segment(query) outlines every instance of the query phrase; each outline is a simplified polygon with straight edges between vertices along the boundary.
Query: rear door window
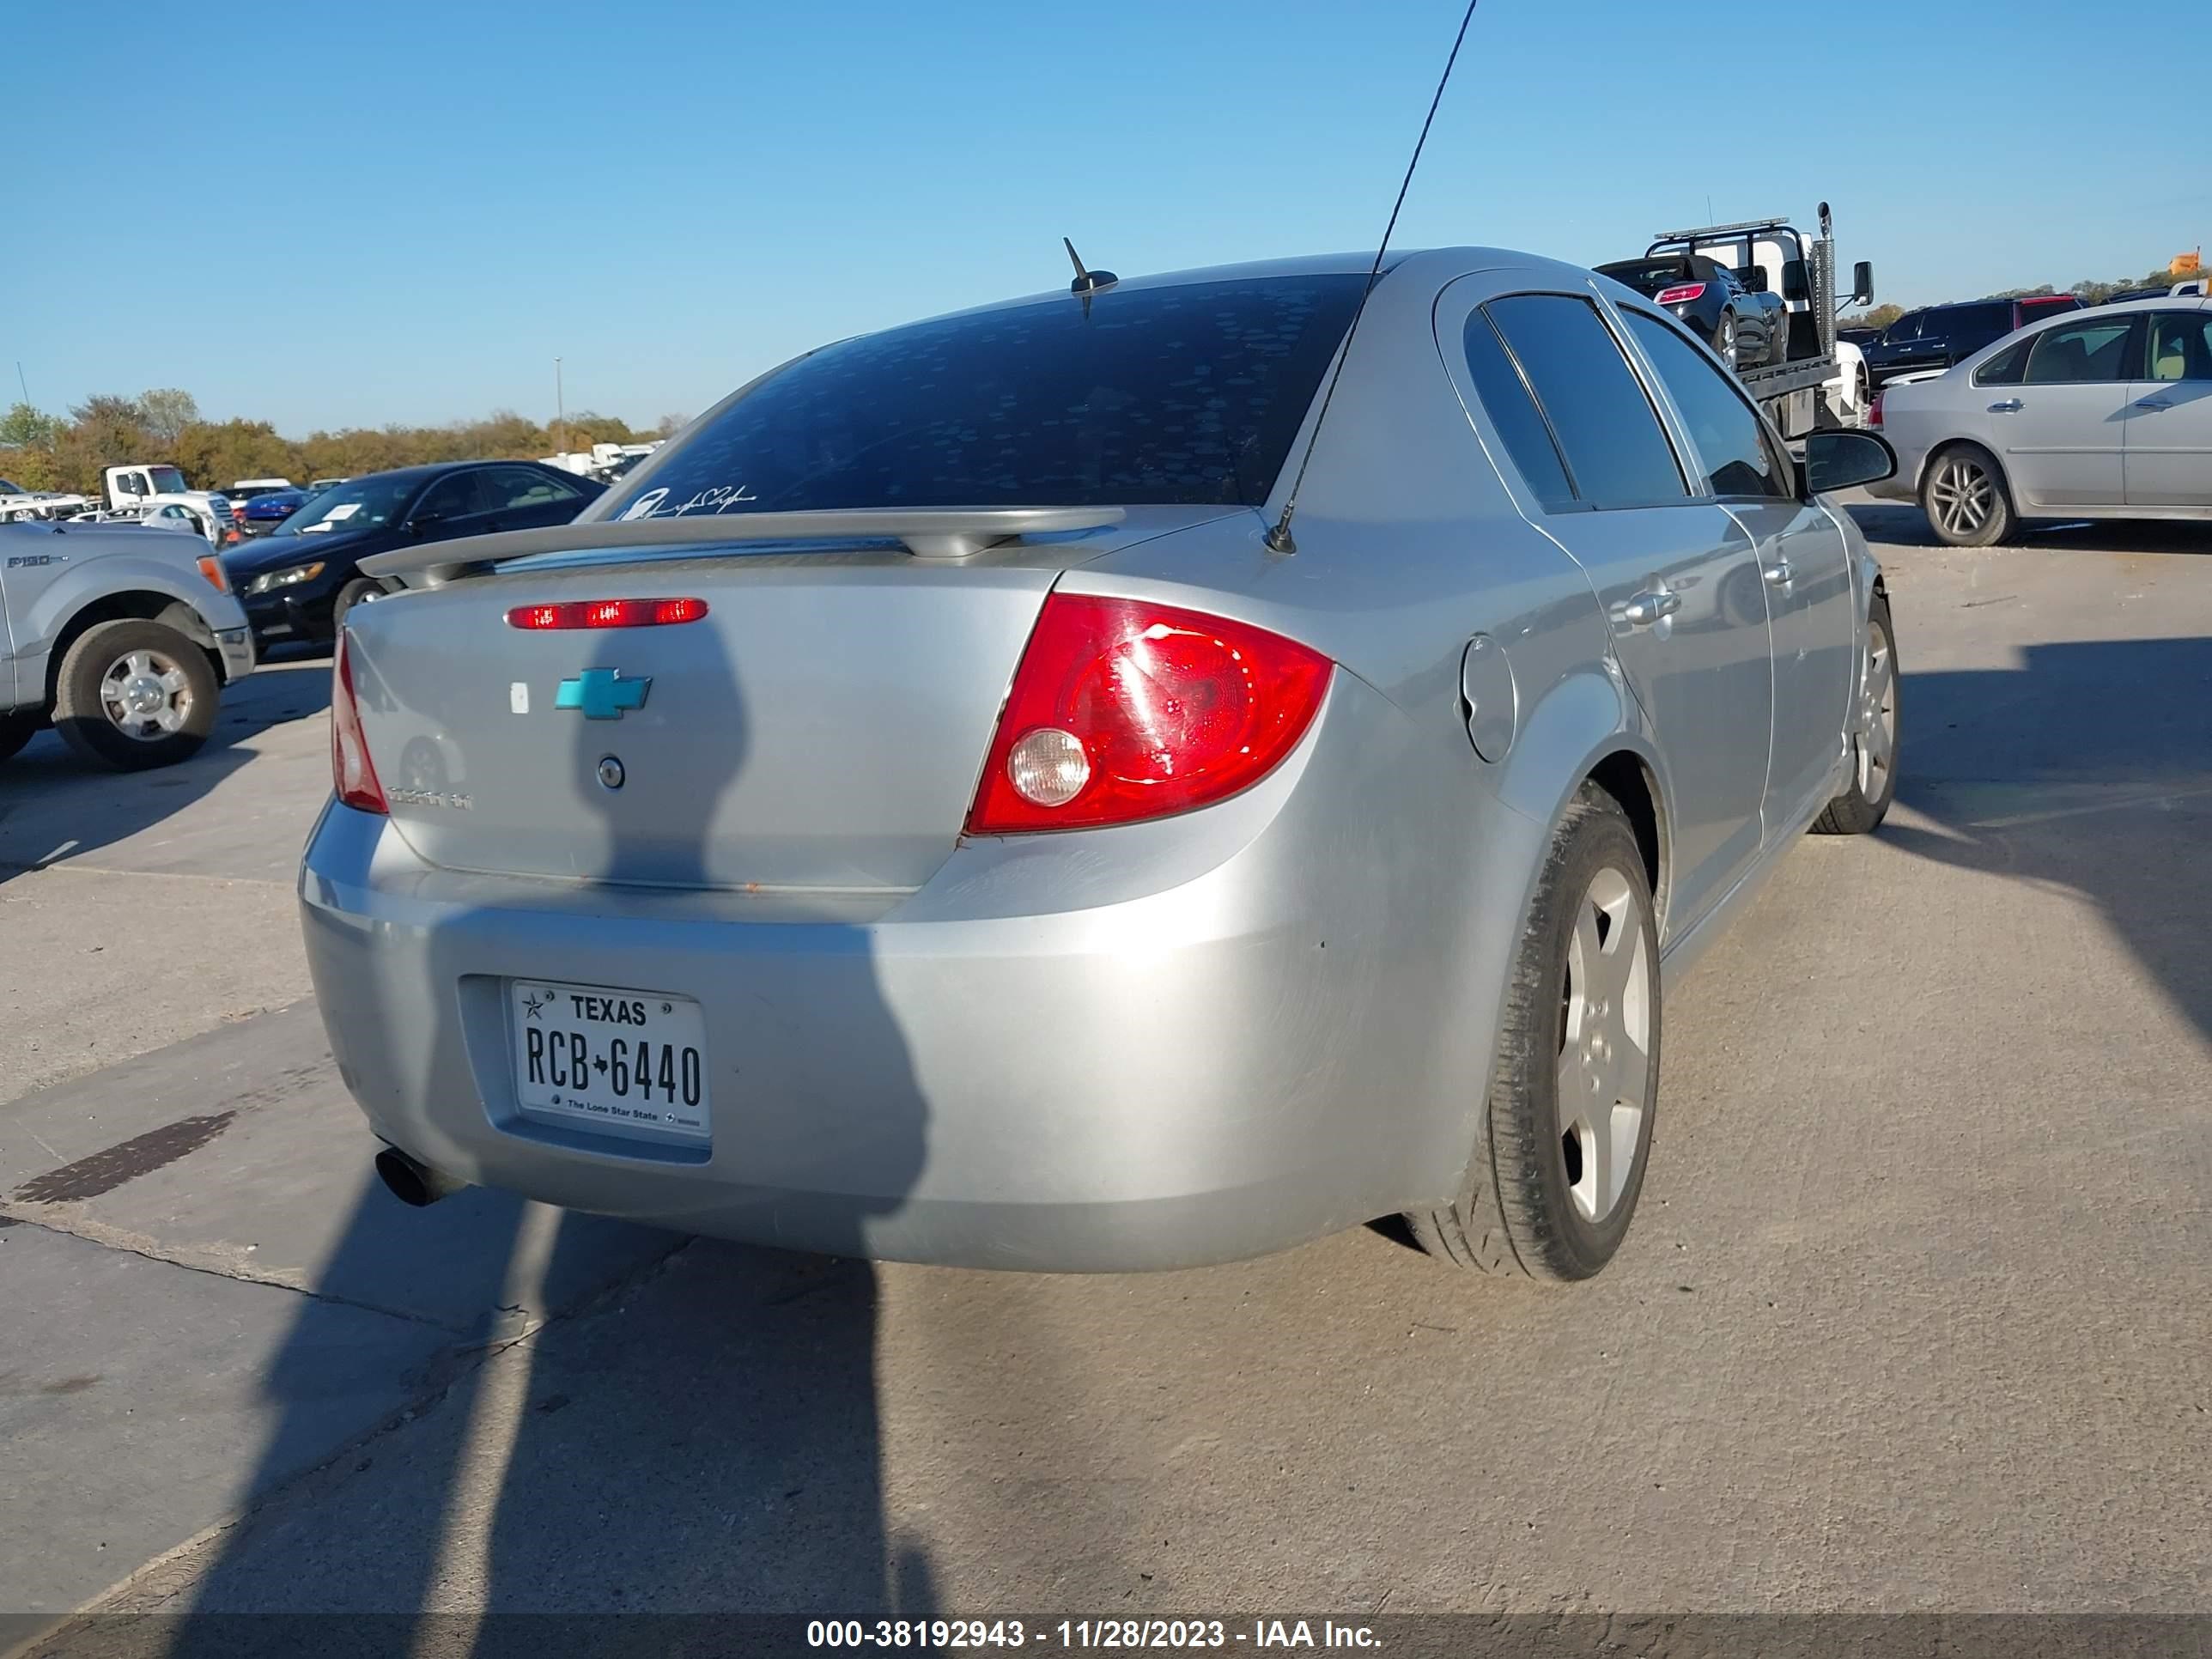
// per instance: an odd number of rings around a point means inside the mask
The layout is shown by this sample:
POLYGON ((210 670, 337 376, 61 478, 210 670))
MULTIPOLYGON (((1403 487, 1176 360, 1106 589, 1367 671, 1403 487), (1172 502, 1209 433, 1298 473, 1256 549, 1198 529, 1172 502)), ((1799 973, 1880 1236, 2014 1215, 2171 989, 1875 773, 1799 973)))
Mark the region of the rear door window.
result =
POLYGON ((2079 322, 2047 329, 2033 337, 2024 382, 2033 385, 2116 383, 2133 377, 2135 362, 2126 347, 2136 325, 2132 317, 2079 322))
POLYGON ((580 492, 545 473, 522 467, 507 466, 489 469, 485 488, 486 503, 481 510, 514 510, 578 499, 580 492))
POLYGON ((1365 270, 1109 289, 917 323, 828 346, 774 373, 672 446, 646 485, 618 484, 611 518, 830 508, 1191 504, 1259 506, 1267 501, 1366 286, 1365 270))
POLYGON ((1482 404, 1523 481, 1547 511, 1560 510, 1574 505, 1576 492, 1550 428, 1491 320, 1479 309, 1470 315, 1464 333, 1464 349, 1470 375, 1482 404))
POLYGON ((2034 342, 2032 337, 2008 345, 1975 371, 1973 378, 1978 386, 2008 386, 2020 384, 2024 376, 2027 357, 2034 342))
POLYGON ((1945 307, 1930 314, 1937 325, 1934 331, 1960 354, 1971 353, 2014 331, 2012 306, 2007 301, 1989 301, 1945 307))
POLYGON ((1730 377, 1677 329, 1640 310, 1624 307, 1621 313, 1672 398, 1707 473, 1702 481, 1705 492, 1720 497, 1786 498, 1794 495, 1794 476, 1775 454, 1756 412, 1730 377))
POLYGON ((1522 295, 1493 301, 1483 308, 1520 368, 1558 444, 1580 501, 1595 507, 1624 507, 1683 501, 1688 493, 1685 477, 1649 396, 1591 301, 1563 295, 1522 295))
POLYGON ((2212 314, 2199 312, 2156 313, 2152 317, 2148 379, 2155 381, 2212 381, 2212 314))

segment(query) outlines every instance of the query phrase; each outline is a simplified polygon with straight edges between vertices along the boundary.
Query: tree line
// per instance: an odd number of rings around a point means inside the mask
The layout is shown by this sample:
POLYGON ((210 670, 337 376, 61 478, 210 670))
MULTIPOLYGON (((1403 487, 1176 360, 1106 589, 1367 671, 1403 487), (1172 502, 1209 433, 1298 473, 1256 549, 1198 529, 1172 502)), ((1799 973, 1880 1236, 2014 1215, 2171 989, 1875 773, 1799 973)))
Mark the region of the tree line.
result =
POLYGON ((283 437, 267 422, 234 418, 217 422, 204 419, 189 392, 156 387, 133 398, 96 394, 59 417, 19 401, 0 420, 0 475, 27 489, 98 495, 107 466, 141 463, 174 465, 195 488, 221 489, 246 478, 283 477, 302 485, 317 477, 353 477, 406 465, 463 459, 533 459, 599 442, 630 443, 668 436, 686 420, 672 414, 643 431, 618 418, 582 410, 550 428, 503 409, 482 420, 438 426, 391 426, 314 432, 301 441, 283 437))
MULTIPOLYGON (((2159 266, 2141 277, 2124 277, 2107 282, 2087 280, 2078 282, 2064 291, 2072 295, 2088 306, 2102 304, 2116 294, 2140 289, 2168 287, 2180 278, 2173 275, 2170 266, 2159 266)), ((1839 319, 1839 325, 1885 329, 1905 313, 1905 307, 1887 303, 1863 313, 1839 319)), ((1998 300, 2052 295, 2063 291, 2047 283, 2034 287, 2011 289, 1981 297, 1998 300)))

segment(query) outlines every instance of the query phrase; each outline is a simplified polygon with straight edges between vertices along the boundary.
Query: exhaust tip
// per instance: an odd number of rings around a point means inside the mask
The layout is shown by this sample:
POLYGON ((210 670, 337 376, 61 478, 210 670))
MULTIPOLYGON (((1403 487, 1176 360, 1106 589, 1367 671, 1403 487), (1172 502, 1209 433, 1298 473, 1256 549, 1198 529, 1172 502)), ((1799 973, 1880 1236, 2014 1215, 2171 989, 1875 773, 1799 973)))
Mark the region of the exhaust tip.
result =
POLYGON ((399 1150, 388 1146, 376 1153, 374 1162, 376 1172, 385 1186, 397 1199, 412 1207, 426 1207, 468 1184, 438 1172, 399 1150))

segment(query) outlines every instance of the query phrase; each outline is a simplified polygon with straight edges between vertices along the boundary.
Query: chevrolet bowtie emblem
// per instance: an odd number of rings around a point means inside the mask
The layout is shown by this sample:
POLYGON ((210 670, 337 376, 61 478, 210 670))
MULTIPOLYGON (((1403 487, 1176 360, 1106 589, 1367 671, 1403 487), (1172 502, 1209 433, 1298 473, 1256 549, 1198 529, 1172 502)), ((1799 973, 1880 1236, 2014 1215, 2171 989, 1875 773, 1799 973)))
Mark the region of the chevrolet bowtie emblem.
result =
POLYGON ((626 679, 615 669, 594 668, 559 683, 555 707, 558 709, 579 709, 588 720, 618 720, 626 710, 636 710, 645 704, 652 681, 650 677, 626 679))

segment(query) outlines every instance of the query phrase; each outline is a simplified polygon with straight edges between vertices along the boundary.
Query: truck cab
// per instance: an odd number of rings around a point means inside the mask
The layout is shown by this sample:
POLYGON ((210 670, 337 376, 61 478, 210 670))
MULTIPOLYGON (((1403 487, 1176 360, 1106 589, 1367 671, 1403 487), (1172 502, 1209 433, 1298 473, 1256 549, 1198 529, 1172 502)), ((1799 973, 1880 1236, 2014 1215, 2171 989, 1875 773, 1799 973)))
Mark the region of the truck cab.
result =
POLYGON ((109 512, 142 514, 152 508, 172 504, 184 507, 191 514, 210 544, 220 547, 236 537, 230 501, 222 494, 192 489, 179 469, 168 464, 131 464, 106 468, 102 477, 105 504, 109 512))

